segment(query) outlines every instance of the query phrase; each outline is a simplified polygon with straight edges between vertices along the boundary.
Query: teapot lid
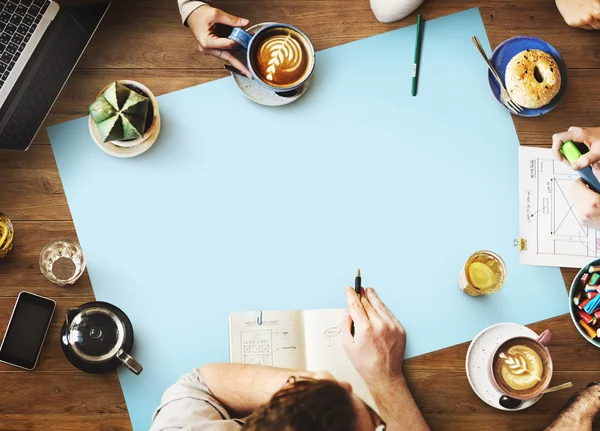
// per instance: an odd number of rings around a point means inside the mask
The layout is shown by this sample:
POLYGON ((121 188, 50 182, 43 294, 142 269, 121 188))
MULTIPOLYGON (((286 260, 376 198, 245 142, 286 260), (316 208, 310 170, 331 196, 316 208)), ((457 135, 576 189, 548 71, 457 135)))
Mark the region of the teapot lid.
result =
POLYGON ((91 307, 82 310, 72 319, 68 328, 68 343, 74 353, 82 359, 93 362, 102 361, 113 358, 121 348, 123 344, 125 336, 125 327, 123 322, 117 315, 107 308, 99 307, 91 307))

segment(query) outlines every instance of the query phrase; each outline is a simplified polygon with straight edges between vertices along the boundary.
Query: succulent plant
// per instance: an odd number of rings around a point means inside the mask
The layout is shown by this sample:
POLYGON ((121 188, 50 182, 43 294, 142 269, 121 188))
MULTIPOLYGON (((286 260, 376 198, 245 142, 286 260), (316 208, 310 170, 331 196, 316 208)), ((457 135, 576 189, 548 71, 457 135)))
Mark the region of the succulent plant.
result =
POLYGON ((139 138, 144 134, 149 102, 149 98, 142 95, 117 81, 110 85, 108 89, 93 103, 89 107, 90 114, 97 127, 104 142, 116 140, 131 140, 139 138))

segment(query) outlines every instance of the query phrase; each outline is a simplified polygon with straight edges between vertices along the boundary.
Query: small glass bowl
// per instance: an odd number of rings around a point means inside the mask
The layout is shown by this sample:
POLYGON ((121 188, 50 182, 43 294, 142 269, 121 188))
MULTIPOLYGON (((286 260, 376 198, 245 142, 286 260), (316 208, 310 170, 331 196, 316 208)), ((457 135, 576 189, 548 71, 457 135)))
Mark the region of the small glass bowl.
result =
POLYGON ((14 229, 11 220, 5 214, 0 212, 0 259, 4 258, 13 247, 14 229))
POLYGON ((56 240, 46 245, 43 249, 40 255, 40 268, 43 275, 50 281, 60 286, 75 283, 79 277, 83 274, 86 266, 86 260, 85 255, 81 247, 76 243, 70 240, 56 240))

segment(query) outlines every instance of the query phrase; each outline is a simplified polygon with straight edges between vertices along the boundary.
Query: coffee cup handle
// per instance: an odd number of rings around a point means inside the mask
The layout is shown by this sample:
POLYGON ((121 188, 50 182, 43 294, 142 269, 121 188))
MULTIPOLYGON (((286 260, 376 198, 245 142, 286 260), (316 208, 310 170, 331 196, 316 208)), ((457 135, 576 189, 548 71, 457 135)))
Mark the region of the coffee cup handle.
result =
POLYGON ((550 343, 554 335, 552 331, 550 330, 545 330, 537 337, 537 341, 543 345, 546 346, 550 343))
POLYGON ((244 50, 247 50, 251 40, 253 36, 244 30, 240 28, 233 28, 231 34, 227 37, 236 42, 244 48, 244 50))

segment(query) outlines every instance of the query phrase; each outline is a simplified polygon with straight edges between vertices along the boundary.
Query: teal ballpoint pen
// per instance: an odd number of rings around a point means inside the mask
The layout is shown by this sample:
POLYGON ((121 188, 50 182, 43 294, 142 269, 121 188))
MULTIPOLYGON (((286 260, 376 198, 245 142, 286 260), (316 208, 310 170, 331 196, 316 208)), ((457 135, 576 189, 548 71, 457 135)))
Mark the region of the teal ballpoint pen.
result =
POLYGON ((418 77, 419 61, 421 48, 422 30, 423 27, 422 22, 423 22, 422 15, 419 14, 417 19, 416 32, 416 36, 414 56, 413 73, 412 80, 411 95, 416 97, 418 77))

